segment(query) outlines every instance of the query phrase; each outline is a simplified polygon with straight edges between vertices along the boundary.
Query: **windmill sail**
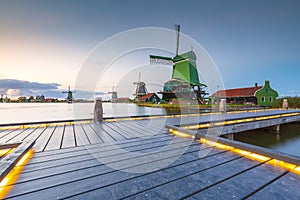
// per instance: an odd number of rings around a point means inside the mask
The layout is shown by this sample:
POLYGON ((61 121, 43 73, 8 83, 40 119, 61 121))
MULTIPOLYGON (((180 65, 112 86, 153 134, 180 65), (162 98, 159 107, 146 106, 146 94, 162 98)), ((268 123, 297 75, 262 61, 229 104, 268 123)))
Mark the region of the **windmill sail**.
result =
POLYGON ((178 55, 179 47, 179 43, 180 29, 180 25, 178 24, 175 25, 176 37, 176 57, 178 55))
POLYGON ((173 60, 171 59, 173 58, 160 56, 150 55, 150 64, 158 64, 169 65, 173 65, 173 60))

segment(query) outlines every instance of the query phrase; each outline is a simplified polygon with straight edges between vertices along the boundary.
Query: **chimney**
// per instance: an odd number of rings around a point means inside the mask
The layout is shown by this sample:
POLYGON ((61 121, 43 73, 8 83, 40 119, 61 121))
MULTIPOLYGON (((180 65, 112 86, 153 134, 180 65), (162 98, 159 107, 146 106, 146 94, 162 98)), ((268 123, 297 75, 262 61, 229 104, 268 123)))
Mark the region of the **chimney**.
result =
POLYGON ((255 83, 255 88, 259 87, 258 86, 258 83, 255 83))

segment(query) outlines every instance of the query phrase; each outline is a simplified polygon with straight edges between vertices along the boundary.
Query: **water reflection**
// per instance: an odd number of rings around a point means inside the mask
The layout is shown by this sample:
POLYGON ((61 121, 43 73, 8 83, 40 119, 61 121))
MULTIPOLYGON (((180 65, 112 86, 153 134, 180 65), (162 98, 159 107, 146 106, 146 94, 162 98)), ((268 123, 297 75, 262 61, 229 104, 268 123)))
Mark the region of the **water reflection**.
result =
POLYGON ((259 129, 235 134, 234 137, 235 140, 268 148, 272 149, 286 153, 298 156, 300 156, 300 122, 296 122, 298 123, 293 123, 281 125, 279 134, 269 129, 259 129))

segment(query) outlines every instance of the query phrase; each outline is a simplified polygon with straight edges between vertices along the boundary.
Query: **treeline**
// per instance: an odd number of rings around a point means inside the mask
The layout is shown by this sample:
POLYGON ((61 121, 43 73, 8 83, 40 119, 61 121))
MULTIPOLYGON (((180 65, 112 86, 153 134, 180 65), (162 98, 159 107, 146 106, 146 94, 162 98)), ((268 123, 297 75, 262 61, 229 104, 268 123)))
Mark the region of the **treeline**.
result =
POLYGON ((290 108, 300 108, 300 96, 296 96, 294 97, 286 97, 278 98, 274 103, 274 107, 278 108, 281 107, 282 107, 283 101, 283 99, 287 99, 288 103, 290 108))

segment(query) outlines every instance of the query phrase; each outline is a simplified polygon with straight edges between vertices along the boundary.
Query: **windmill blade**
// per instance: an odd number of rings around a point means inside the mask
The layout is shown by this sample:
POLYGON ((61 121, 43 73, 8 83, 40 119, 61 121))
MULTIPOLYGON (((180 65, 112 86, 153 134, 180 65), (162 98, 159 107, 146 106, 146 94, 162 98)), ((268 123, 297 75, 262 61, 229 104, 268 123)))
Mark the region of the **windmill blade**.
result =
POLYGON ((180 29, 180 25, 179 24, 175 24, 176 38, 176 57, 178 54, 179 47, 179 43, 180 29))
POLYGON ((141 76, 141 72, 139 72, 138 84, 140 82, 141 76))
POLYGON ((160 56, 150 55, 150 64, 158 64, 169 65, 173 65, 173 60, 171 59, 173 58, 160 56))

